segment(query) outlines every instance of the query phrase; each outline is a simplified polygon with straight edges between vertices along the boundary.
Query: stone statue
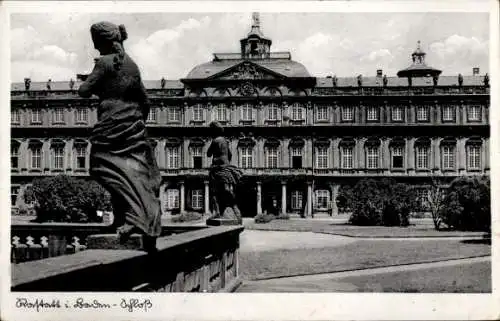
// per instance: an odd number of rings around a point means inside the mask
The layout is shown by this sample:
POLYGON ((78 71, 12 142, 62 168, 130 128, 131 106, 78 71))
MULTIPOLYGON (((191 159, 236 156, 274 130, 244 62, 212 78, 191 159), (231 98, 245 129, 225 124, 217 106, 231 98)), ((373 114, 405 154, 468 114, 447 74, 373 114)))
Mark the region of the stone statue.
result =
POLYGON ((31 80, 30 78, 25 78, 24 80, 25 90, 28 91, 30 90, 31 80))
POLYGON ((74 88, 75 83, 73 79, 71 78, 69 82, 69 86, 72 91, 74 88))
POLYGON ((166 85, 166 82, 165 78, 162 77, 161 80, 161 89, 164 89, 166 85))
POLYGON ((51 89, 51 79, 48 79, 47 84, 46 82, 46 87, 49 92, 51 89))
POLYGON ((385 76, 384 74, 383 79, 383 86, 386 87, 387 87, 388 81, 386 74, 385 76))
POLYGON ((223 135, 224 133, 223 127, 217 122, 213 122, 209 125, 213 140, 207 152, 207 156, 212 158, 212 162, 209 175, 209 180, 215 207, 216 208, 214 218, 226 218, 241 221, 241 214, 237 204, 235 190, 241 179, 242 173, 236 166, 229 164, 232 158, 232 154, 229 148, 229 143, 223 135), (233 214, 225 214, 228 208, 232 209, 233 214))
POLYGON ((361 87, 363 82, 362 77, 362 75, 358 75, 357 78, 357 82, 359 87, 361 87))
POLYGON ((462 74, 459 74, 458 77, 458 83, 460 87, 463 85, 463 78, 462 74))
POLYGON ((434 86, 437 86, 438 85, 438 81, 439 77, 436 75, 434 75, 433 78, 433 82, 434 86))
POLYGON ((489 85, 489 76, 487 72, 484 77, 484 84, 487 88, 489 85))
POLYGON ((120 242, 125 243, 134 232, 142 235, 144 250, 151 252, 156 251, 156 240, 161 232, 161 212, 159 194, 161 179, 151 143, 148 139, 145 124, 149 111, 149 104, 138 66, 124 51, 123 43, 127 38, 127 33, 123 25, 118 26, 108 22, 101 22, 92 25, 90 29, 94 46, 102 55, 96 60, 93 71, 79 88, 79 95, 86 98, 94 94, 99 97, 98 120, 91 132, 90 175, 111 193, 114 218, 113 224, 116 228, 120 242))
POLYGON ((337 77, 335 74, 332 78, 332 83, 333 87, 337 87, 337 77))

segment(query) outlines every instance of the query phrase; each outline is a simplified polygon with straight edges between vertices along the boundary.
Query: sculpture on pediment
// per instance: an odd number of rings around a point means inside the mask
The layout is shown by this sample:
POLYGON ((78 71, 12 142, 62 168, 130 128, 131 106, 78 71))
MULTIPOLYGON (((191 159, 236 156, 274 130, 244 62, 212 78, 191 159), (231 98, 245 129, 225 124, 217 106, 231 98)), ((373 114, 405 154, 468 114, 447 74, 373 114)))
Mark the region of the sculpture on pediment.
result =
POLYGON ((255 88, 252 84, 247 82, 242 84, 239 91, 242 96, 251 96, 255 94, 255 88))
POLYGON ((237 79, 262 79, 264 75, 258 70, 256 66, 248 63, 244 63, 244 64, 239 65, 236 69, 232 74, 232 78, 237 79))

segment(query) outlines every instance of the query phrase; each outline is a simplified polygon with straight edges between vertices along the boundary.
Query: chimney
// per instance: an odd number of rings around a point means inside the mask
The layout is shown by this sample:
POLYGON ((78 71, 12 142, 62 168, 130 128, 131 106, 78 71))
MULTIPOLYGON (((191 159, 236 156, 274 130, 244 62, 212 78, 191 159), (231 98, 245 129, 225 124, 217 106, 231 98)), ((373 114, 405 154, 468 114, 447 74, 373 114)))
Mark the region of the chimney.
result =
POLYGON ((377 74, 376 72, 377 77, 382 77, 383 75, 383 70, 381 69, 377 69, 377 74))
POLYGON ((480 68, 478 67, 474 67, 473 70, 473 76, 478 76, 480 73, 480 68))

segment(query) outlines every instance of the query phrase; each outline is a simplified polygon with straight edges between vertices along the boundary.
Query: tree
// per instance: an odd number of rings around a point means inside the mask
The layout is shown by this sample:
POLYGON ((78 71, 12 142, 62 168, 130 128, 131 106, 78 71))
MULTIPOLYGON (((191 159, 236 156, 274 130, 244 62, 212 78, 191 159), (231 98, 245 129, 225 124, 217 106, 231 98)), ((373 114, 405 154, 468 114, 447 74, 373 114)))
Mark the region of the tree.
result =
POLYGON ((442 222, 441 214, 443 205, 444 205, 444 201, 445 193, 446 189, 442 187, 437 179, 433 178, 427 195, 427 200, 428 206, 432 216, 434 226, 436 230, 440 230, 442 222))

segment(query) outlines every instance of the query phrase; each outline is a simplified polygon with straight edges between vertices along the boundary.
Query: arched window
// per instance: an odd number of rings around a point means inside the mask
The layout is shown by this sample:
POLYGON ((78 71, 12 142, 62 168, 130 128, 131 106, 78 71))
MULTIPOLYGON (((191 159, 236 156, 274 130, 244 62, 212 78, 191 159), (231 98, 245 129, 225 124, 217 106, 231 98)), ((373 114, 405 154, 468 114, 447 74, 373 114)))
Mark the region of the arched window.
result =
POLYGON ((366 164, 367 169, 378 169, 379 167, 379 157, 380 143, 380 139, 376 138, 370 138, 365 142, 365 146, 366 164))
POLYGON ((422 139, 418 139, 415 143, 415 165, 417 170, 428 170, 430 167, 429 161, 430 155, 430 147, 431 143, 429 139, 427 138, 420 138, 422 139))
POLYGON ((400 137, 396 137, 391 140, 389 147, 390 147, 391 157, 391 168, 394 169, 404 169, 405 167, 405 160, 406 156, 405 147, 405 140, 400 137))
POLYGON ((314 143, 315 147, 315 165, 317 169, 327 169, 329 165, 329 153, 330 139, 321 137, 316 139, 314 143))
POLYGON ((280 154, 279 150, 280 142, 277 140, 271 139, 266 141, 265 146, 265 153, 266 167, 271 168, 278 168, 280 163, 280 154))
POLYGON ((248 138, 244 139, 241 139, 238 144, 239 160, 239 166, 242 168, 250 168, 254 167, 253 155, 253 151, 255 144, 255 143, 252 139, 248 138))
POLYGON ((340 149, 340 163, 341 161, 340 167, 343 169, 353 169, 354 167, 354 156, 355 140, 352 138, 344 138, 346 139, 342 139, 339 145, 340 149))
POLYGON ((41 170, 42 168, 42 148, 43 144, 44 143, 39 140, 30 140, 29 144, 30 162, 30 169, 33 170, 41 170))
POLYGON ((169 169, 177 169, 181 167, 181 141, 175 138, 171 138, 166 140, 165 150, 166 168, 169 169))
POLYGON ((473 171, 477 171, 481 169, 482 159, 481 155, 482 147, 482 139, 479 137, 474 137, 469 139, 468 139, 466 143, 467 163, 467 170, 473 171))
POLYGON ((456 139, 452 138, 446 138, 441 141, 440 147, 441 157, 441 161, 442 169, 445 170, 455 170, 456 162, 456 139))
POLYGON ((20 142, 16 140, 11 140, 11 168, 12 170, 16 170, 19 169, 20 161, 20 142))
POLYGON ((87 167, 88 142, 82 139, 80 139, 75 141, 73 146, 75 155, 75 169, 78 170, 85 170, 87 167))
POLYGON ((65 146, 66 142, 62 140, 58 139, 55 139, 51 141, 51 166, 52 170, 58 171, 62 171, 64 169, 65 157, 65 146))

